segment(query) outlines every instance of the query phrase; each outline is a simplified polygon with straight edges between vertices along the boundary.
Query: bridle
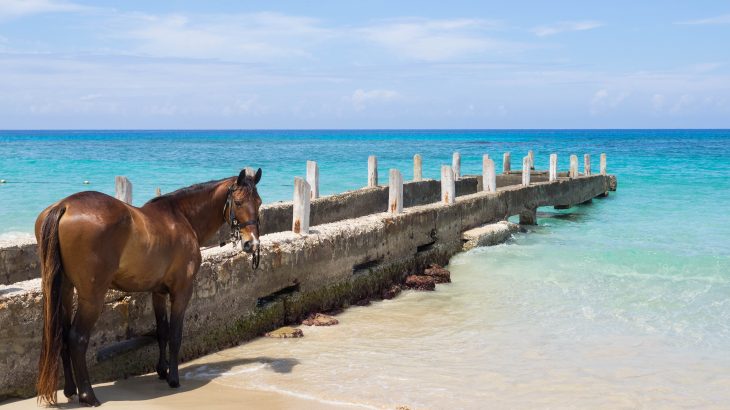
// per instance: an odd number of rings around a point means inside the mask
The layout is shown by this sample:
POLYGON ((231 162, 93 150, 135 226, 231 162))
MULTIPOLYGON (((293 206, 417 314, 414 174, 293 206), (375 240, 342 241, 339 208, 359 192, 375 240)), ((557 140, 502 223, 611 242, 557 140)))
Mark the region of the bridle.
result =
MULTIPOLYGON (((237 242, 241 242, 241 237, 240 230, 249 225, 256 225, 258 233, 260 230, 260 224, 258 216, 254 219, 242 222, 239 222, 235 215, 233 208, 234 204, 232 193, 236 190, 236 185, 235 183, 228 188, 227 198, 223 210, 224 219, 228 216, 228 220, 231 232, 231 242, 235 248, 237 242), (226 215, 226 211, 228 211, 228 215, 226 215)), ((259 267, 260 259, 260 246, 258 246, 255 252, 252 253, 252 267, 255 271, 259 267)))

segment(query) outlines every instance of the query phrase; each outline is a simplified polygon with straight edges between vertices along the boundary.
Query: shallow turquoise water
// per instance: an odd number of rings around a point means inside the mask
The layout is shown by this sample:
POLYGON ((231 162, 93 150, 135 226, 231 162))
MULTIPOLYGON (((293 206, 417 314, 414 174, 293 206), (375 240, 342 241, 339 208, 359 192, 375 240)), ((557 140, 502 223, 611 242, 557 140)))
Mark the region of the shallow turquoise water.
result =
MULTIPOLYGON (((462 153, 462 173, 479 173, 484 152, 496 157, 499 170, 503 151, 512 151, 513 169, 530 148, 534 150, 537 168, 546 169, 550 152, 559 153, 559 168, 566 170, 569 154, 592 153, 594 170, 598 168, 598 154, 607 152, 609 172, 618 175, 619 189, 608 197, 565 211, 541 209, 539 225, 507 244, 457 255, 451 262, 455 283, 431 295, 407 295, 374 307, 349 310, 343 318, 357 324, 357 339, 347 343, 347 352, 335 349, 349 336, 333 328, 334 336, 295 345, 302 366, 291 380, 261 375, 226 382, 289 392, 313 391, 303 383, 314 378, 333 388, 315 397, 380 406, 414 403, 424 407, 445 407, 444 396, 465 408, 486 397, 503 406, 637 406, 722 405, 730 400, 730 274, 730 163, 724 156, 730 149, 730 130, 613 131, 357 131, 137 132, 0 132, 0 178, 9 182, 0 186, 0 235, 30 231, 36 214, 48 204, 83 188, 82 180, 91 180, 91 188, 112 194, 114 175, 126 175, 133 181, 136 205, 148 200, 158 185, 166 192, 196 182, 233 175, 244 165, 265 169, 260 191, 265 202, 290 199, 293 177, 303 175, 307 158, 320 162, 321 191, 326 194, 365 186, 368 154, 378 155, 382 182, 389 168, 400 168, 408 180, 412 173, 412 154, 423 154, 425 177, 437 177, 440 164, 449 164, 453 150, 462 153), (416 389, 403 402, 372 394, 385 386, 414 386, 422 374, 435 367, 442 369, 431 376, 428 383, 457 386, 437 397, 416 389), (408 357, 416 334, 423 364, 405 365, 399 358, 408 357), (394 378, 371 381, 359 379, 362 374, 382 373, 385 368, 394 378), (332 350, 332 367, 321 362, 326 349, 332 350), (419 311, 434 315, 430 320, 416 317, 419 311), (348 366, 336 366, 346 356, 348 366), (622 400, 607 400, 612 393, 622 400), (567 385, 586 388, 564 390, 567 385), (368 328, 369 319, 380 322, 368 328)), ((273 355, 278 347, 263 340, 240 348, 245 356, 257 349, 273 355)))

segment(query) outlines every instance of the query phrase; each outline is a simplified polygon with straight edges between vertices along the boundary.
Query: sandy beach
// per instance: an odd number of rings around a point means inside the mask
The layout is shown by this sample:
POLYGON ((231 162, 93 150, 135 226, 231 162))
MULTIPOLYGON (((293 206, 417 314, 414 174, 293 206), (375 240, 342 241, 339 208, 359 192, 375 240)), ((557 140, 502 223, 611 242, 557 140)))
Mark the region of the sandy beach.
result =
MULTIPOLYGON (((203 409, 210 410, 235 408, 240 409, 302 409, 306 408, 329 409, 353 409, 370 407, 353 405, 345 403, 332 403, 273 392, 235 388, 207 380, 195 379, 183 380, 180 389, 172 389, 154 373, 111 382, 93 385, 96 395, 102 402, 102 409, 141 409, 145 410, 164 409, 203 409)), ((219 363, 242 364, 248 361, 266 363, 266 359, 246 359, 232 360, 225 356, 225 352, 220 352, 183 364, 180 369, 181 374, 195 372, 211 363, 219 363)), ((7 401, 0 404, 5 409, 39 409, 36 399, 31 399, 7 401)), ((64 409, 87 408, 79 405, 76 397, 71 400, 65 398, 62 391, 58 391, 59 408, 64 409)), ((291 367, 283 366, 275 368, 282 372, 291 371, 291 367)))

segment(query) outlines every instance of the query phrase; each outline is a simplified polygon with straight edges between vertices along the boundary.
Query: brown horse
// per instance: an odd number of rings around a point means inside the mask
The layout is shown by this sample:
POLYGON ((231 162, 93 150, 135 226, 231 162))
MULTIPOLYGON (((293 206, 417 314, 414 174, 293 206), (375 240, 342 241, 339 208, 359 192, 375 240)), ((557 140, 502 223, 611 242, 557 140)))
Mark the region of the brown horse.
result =
POLYGON ((102 193, 90 191, 74 194, 54 204, 40 213, 35 225, 42 271, 44 323, 37 389, 39 401, 55 405, 60 355, 62 360, 65 379, 64 394, 69 398, 78 392, 80 403, 92 406, 100 405, 92 389, 85 358, 91 331, 103 308, 105 294, 109 288, 133 292, 152 292, 160 354, 156 369, 160 379, 166 379, 170 387, 179 387, 178 356, 181 343, 184 314, 193 290, 193 282, 201 262, 200 246, 227 221, 231 226, 234 240, 243 237, 242 249, 253 254, 254 266, 258 266, 258 214, 261 203, 256 187, 262 175, 259 168, 254 177, 244 170, 236 177, 194 185, 153 199, 139 209, 102 193), (72 318, 74 287, 77 295, 76 311, 72 318), (167 295, 170 295, 170 320, 167 316, 167 295), (165 354, 169 342, 169 364, 165 354))

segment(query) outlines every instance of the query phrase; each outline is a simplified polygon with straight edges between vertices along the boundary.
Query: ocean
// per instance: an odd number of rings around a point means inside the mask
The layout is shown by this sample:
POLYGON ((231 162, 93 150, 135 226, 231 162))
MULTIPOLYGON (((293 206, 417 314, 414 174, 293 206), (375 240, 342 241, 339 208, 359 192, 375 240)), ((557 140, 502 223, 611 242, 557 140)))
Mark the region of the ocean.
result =
POLYGON ((539 208, 538 224, 505 244, 458 254, 450 262, 453 283, 430 293, 407 292, 395 299, 349 309, 340 315, 341 326, 306 330, 303 340, 260 339, 228 351, 228 356, 271 357, 273 361, 221 368, 212 363, 183 374, 188 379, 207 378, 230 387, 264 390, 351 406, 380 408, 406 404, 412 408, 619 407, 725 407, 730 400, 730 162, 723 155, 730 151, 730 130, 371 130, 365 131, 1 131, 0 139, 0 193, 0 239, 30 234, 36 214, 54 201, 81 190, 92 189, 113 194, 115 175, 126 175, 134 184, 134 203, 139 206, 152 197, 157 186, 166 192, 194 183, 235 175, 243 166, 262 167, 263 177, 259 190, 265 203, 291 199, 294 176, 304 176, 306 159, 320 163, 320 190, 325 195, 366 186, 368 155, 377 155, 381 183, 386 183, 388 168, 401 169, 406 180, 412 177, 412 155, 423 155, 424 177, 437 178, 441 164, 450 164, 452 151, 461 152, 463 174, 480 174, 482 154, 489 153, 500 171, 503 151, 511 151, 515 170, 528 150, 534 150, 536 169, 547 169, 550 152, 558 154, 560 170, 567 170, 569 154, 591 154, 595 171, 600 153, 607 153, 609 172, 618 176, 618 192, 566 211, 539 208), (278 359, 297 361, 289 373, 276 372, 278 359))

